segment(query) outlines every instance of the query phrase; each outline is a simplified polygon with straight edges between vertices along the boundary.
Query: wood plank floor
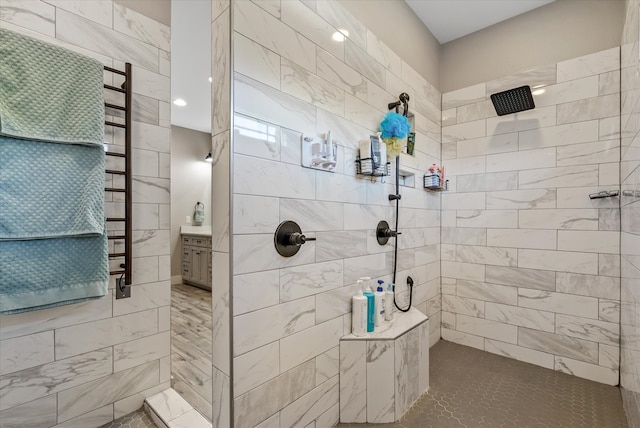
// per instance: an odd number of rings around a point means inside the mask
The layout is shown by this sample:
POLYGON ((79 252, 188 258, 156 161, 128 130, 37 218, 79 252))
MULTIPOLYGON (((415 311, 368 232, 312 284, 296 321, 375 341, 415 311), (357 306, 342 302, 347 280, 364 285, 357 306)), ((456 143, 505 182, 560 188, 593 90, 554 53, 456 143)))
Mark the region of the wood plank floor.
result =
POLYGON ((212 321, 211 314, 212 308, 210 292, 186 284, 177 284, 172 286, 171 329, 171 377, 172 387, 207 419, 212 420, 212 321))

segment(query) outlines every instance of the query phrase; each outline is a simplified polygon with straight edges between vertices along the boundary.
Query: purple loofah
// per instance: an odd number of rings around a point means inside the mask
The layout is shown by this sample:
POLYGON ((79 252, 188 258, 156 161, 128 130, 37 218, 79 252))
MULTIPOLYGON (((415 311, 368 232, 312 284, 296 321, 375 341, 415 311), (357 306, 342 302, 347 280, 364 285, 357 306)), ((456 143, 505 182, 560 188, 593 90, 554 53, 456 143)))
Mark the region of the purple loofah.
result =
POLYGON ((388 112, 383 120, 380 125, 381 132, 382 138, 391 138, 395 137, 401 139, 405 138, 409 133, 410 125, 406 117, 397 113, 393 112, 388 112))

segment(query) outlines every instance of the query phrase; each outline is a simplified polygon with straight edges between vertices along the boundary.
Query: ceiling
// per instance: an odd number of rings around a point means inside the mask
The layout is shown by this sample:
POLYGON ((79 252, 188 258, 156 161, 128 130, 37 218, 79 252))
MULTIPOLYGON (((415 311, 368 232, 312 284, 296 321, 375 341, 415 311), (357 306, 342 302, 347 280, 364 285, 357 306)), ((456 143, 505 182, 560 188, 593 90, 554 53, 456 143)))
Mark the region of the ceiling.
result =
MULTIPOLYGON (((177 1, 173 0, 171 4, 172 47, 171 60, 171 91, 172 97, 171 112, 172 124, 182 127, 210 133, 211 129, 211 89, 209 79, 211 75, 211 0, 199 0, 177 1), (172 102, 179 98, 185 100, 187 104, 181 108, 172 102)), ((549 3, 554 0, 405 0, 438 40, 442 44, 549 3)))
POLYGON ((441 44, 443 44, 510 18, 552 2, 554 0, 405 0, 441 44))

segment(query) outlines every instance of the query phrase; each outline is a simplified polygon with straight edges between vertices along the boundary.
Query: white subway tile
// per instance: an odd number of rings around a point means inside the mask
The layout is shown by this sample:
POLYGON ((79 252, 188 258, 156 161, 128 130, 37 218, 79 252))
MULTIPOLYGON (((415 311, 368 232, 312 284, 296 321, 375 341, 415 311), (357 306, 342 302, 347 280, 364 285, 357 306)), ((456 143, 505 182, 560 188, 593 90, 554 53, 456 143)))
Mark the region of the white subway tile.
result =
POLYGON ((154 335, 113 346, 114 372, 118 372, 156 360, 169 356, 170 352, 170 334, 168 331, 154 335))
POLYGON ((282 92, 287 93, 295 97, 313 105, 325 109, 334 114, 341 115, 345 115, 345 100, 344 91, 323 79, 315 75, 315 70, 311 72, 300 66, 283 58, 281 61, 281 88, 282 92))
POLYGON ((485 350, 492 353, 543 367, 550 369, 554 369, 554 356, 551 354, 511 344, 489 339, 485 339, 485 350))
POLYGON ((520 248, 539 249, 556 250, 557 231, 553 230, 540 230, 510 229, 487 229, 487 245, 491 247, 509 247, 520 248))
POLYGON ((473 103, 485 99, 487 91, 485 82, 453 91, 447 92, 442 94, 442 108, 443 110, 473 103))
POLYGON ((547 312, 519 307, 494 303, 487 303, 485 306, 485 318, 491 320, 497 321, 508 324, 538 330, 546 331, 551 333, 555 332, 554 321, 556 315, 552 312, 547 312))
POLYGON ((519 146, 520 150, 543 148, 544 147, 551 147, 597 141, 599 133, 599 124, 597 120, 591 120, 574 123, 549 127, 539 128, 521 132, 519 134, 519 146))
POLYGON ((562 272, 556 272, 556 286, 558 292, 574 294, 578 295, 605 298, 619 298, 620 294, 620 279, 614 277, 590 275, 585 275, 562 272))
POLYGON ((316 114, 317 108, 305 102, 252 79, 236 73, 234 77, 234 103, 235 112, 274 123, 286 128, 308 133, 315 133, 316 125, 316 114))
POLYGON ((593 98, 557 105, 557 118, 558 124, 563 124, 612 117, 616 116, 620 114, 620 93, 605 95, 593 98))
POLYGON ((556 106, 549 107, 543 107, 514 114, 516 115, 501 116, 487 119, 486 128, 487 135, 504 134, 540 128, 556 126, 556 106))
POLYGON ((566 229, 589 230, 598 230, 598 210, 594 209, 545 209, 543 210, 523 210, 519 211, 519 227, 525 229, 566 229))
POLYGON ((127 315, 57 329, 55 337, 55 348, 56 358, 60 359, 65 358, 136 339, 155 334, 158 330, 158 323, 157 308, 127 315))
POLYGON ((492 172, 513 171, 552 167, 556 166, 556 148, 546 148, 535 150, 526 150, 510 153, 496 154, 487 156, 486 163, 487 172, 492 172))
POLYGON ((315 72, 316 64, 315 45, 302 35, 265 11, 262 10, 252 2, 238 2, 235 6, 234 30, 259 43, 269 49, 311 71, 315 72))
POLYGON ((241 193, 259 196, 271 196, 310 199, 315 198, 315 171, 284 163, 260 159, 242 155, 235 155, 235 175, 234 180, 236 193, 241 193))
POLYGON ((571 358, 556 356, 555 367, 556 370, 593 381, 610 385, 617 385, 619 381, 619 375, 618 371, 610 368, 571 359, 571 358))
POLYGON ((597 274, 598 268, 598 258, 597 254, 562 251, 536 250, 518 249, 518 267, 570 272, 574 273, 597 274))
POLYGON ((339 339, 342 335, 343 326, 343 322, 341 318, 335 318, 335 319, 319 324, 286 337, 280 340, 280 370, 285 371, 313 358, 339 345, 339 339))
POLYGON ((315 300, 313 296, 285 303, 234 317, 234 354, 237 356, 296 332, 304 330, 314 325, 315 321, 315 300))
POLYGON ((504 91, 516 87, 524 85, 530 85, 531 87, 552 85, 556 83, 556 64, 550 64, 523 71, 513 75, 503 77, 487 82, 487 93, 490 94, 497 92, 504 91))
POLYGON ((509 305, 517 305, 517 294, 518 292, 516 287, 507 286, 475 281, 457 280, 457 284, 453 286, 458 296, 491 302, 503 303, 509 305))
POLYGON ((333 261, 308 265, 286 268, 280 270, 280 301, 283 302, 318 294, 336 288, 342 287, 343 283, 343 260, 333 261))
POLYGON ((457 329, 462 332, 510 343, 516 344, 517 342, 518 327, 497 322, 458 314, 456 317, 457 329))
POLYGON ((576 79, 587 76, 595 75, 618 69, 620 66, 620 51, 618 47, 559 62, 557 65, 557 78, 558 82, 562 82, 576 79))
POLYGON ((616 322, 607 322, 584 318, 557 314, 556 317, 556 333, 568 336, 606 344, 614 346, 620 344, 619 329, 619 324, 616 322))
POLYGON ((484 318, 485 314, 485 305, 484 301, 450 295, 442 295, 442 310, 455 314, 460 314, 480 318, 484 318))
POLYGON ((257 81, 280 90, 281 69, 280 64, 281 57, 272 51, 238 33, 234 39, 234 70, 257 81))
POLYGON ((485 266, 476 264, 464 263, 459 262, 441 261, 442 276, 458 279, 463 279, 473 281, 484 281, 485 273, 485 266))
POLYGON ((471 174, 454 177, 455 183, 455 191, 460 192, 479 192, 488 191, 511 190, 516 190, 518 187, 518 172, 506 172, 479 174, 471 174))
POLYGON ((374 34, 375 33, 367 29, 367 53, 377 60, 380 63, 385 66, 388 70, 397 75, 400 76, 402 72, 401 65, 402 67, 402 61, 400 57, 374 34))
POLYGON ((598 299, 590 297, 573 295, 553 292, 520 288, 518 292, 518 305, 527 308, 553 312, 563 314, 579 316, 594 319, 598 319, 598 299))
POLYGON ((255 233, 269 233, 274 232, 280 222, 279 217, 279 198, 236 194, 234 197, 233 223, 234 233, 240 234, 255 233))
POLYGON ((487 136, 485 120, 479 120, 477 121, 469 122, 462 124, 458 124, 442 128, 442 144, 450 143, 454 143, 459 141, 472 139, 487 136))
POLYGON ((516 287, 523 287, 544 290, 555 290, 555 272, 543 270, 528 269, 509 267, 491 266, 487 266, 486 273, 486 281, 490 283, 506 285, 516 287))
MULTIPOLYGON (((146 43, 157 47, 165 51, 171 51, 171 35, 170 27, 122 5, 115 3, 113 5, 113 28, 117 31, 146 43)), ((111 27, 110 21, 106 26, 111 27)))
POLYGON ((278 270, 268 270, 249 274, 233 276, 233 301, 234 315, 240 315, 244 313, 275 305, 279 303, 279 283, 280 279, 278 270))
MULTIPOLYGON (((510 133, 506 134, 501 134, 471 139, 462 140, 457 142, 457 157, 463 157, 485 155, 500 153, 513 152, 518 150, 518 133, 510 133)), ((447 124, 443 122, 443 127, 447 126, 447 124)))
POLYGON ((534 330, 520 327, 518 331, 518 345, 524 347, 584 361, 593 363, 597 363, 598 359, 598 344, 593 342, 561 335, 534 330))
POLYGON ((512 266, 517 266, 517 249, 479 246, 457 245, 456 248, 456 261, 463 262, 491 265, 512 266))
POLYGON ((561 166, 580 165, 611 162, 616 162, 620 157, 620 145, 618 140, 611 140, 609 141, 604 141, 557 147, 557 165, 561 166))
POLYGON ((458 227, 475 227, 498 228, 518 228, 518 210, 457 210, 457 216, 456 223, 458 227))
POLYGON ((620 237, 618 232, 610 231, 558 231, 558 249, 562 250, 577 251, 615 254, 619 252, 620 237))
MULTIPOLYGON (((330 231, 343 229, 343 204, 328 202, 309 200, 301 200, 280 198, 280 205, 279 210, 280 221, 291 220, 295 220, 299 225, 304 233, 318 231, 330 231)), ((275 231, 273 228, 270 232, 275 231)))
POLYGON ((584 166, 572 166, 519 171, 519 189, 530 189, 556 187, 560 188, 565 187, 590 186, 598 184, 598 172, 597 167, 590 165, 584 166))
POLYGON ((453 330, 446 328, 442 328, 441 331, 443 339, 448 341, 466 346, 469 346, 477 349, 484 350, 484 343, 485 339, 483 337, 475 335, 462 332, 457 330, 453 330))
POLYGON ((0 357, 0 375, 3 375, 48 363, 54 361, 54 331, 47 331, 39 333, 0 341, 0 347, 2 350, 0 357))
POLYGON ((280 361, 279 342, 276 341, 234 358, 234 396, 237 397, 262 384, 276 377, 280 372, 279 359, 280 361))
POLYGON ((536 108, 591 98, 599 95, 599 76, 595 75, 579 79, 570 81, 544 87, 541 94, 533 95, 536 108))
POLYGON ((447 193, 442 195, 442 210, 485 210, 485 194, 482 192, 471 192, 469 193, 447 193))

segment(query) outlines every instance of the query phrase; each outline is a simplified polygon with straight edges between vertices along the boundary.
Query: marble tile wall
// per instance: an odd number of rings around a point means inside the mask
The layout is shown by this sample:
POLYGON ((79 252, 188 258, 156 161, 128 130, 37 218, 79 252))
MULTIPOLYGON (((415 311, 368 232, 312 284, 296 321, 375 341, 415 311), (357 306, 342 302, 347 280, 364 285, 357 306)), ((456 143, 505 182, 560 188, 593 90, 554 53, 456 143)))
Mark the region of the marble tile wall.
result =
POLYGON ((231 387, 232 370, 231 363, 231 319, 232 309, 230 304, 231 288, 231 242, 229 238, 230 222, 231 178, 232 152, 230 148, 231 112, 231 4, 229 0, 213 0, 211 4, 212 66, 212 176, 212 217, 212 346, 213 350, 212 357, 212 425, 218 427, 231 426, 231 387))
MULTIPOLYGON (((443 94, 442 160, 450 182, 450 191, 442 195, 442 338, 615 386, 619 379, 620 305, 620 218, 618 198, 590 200, 588 195, 601 190, 619 190, 620 154, 620 48, 614 48, 443 94), (491 94, 526 84, 534 89, 535 110, 497 117, 490 98, 491 94)), ((623 240, 623 247, 638 243, 630 232, 623 240)), ((632 170, 625 166, 626 174, 633 180, 632 170)))
POLYGON ((626 19, 623 32, 621 52, 621 150, 620 176, 622 193, 621 204, 621 341, 620 380, 624 405, 630 427, 640 427, 640 345, 637 332, 640 325, 638 305, 640 301, 640 192, 640 104, 640 65, 639 48, 640 2, 636 0, 627 0, 626 19))
POLYGON ((416 157, 402 156, 402 169, 416 173, 415 183, 401 189, 398 277, 399 304, 407 304, 406 276, 411 275, 415 282, 413 303, 421 311, 430 316, 432 344, 440 338, 440 195, 421 189, 423 171, 431 164, 440 162, 440 93, 376 37, 375 29, 366 28, 336 1, 243 1, 232 1, 234 61, 233 92, 234 109, 232 143, 233 172, 232 243, 233 376, 234 426, 330 427, 339 420, 338 392, 339 338, 350 331, 350 300, 360 276, 369 276, 391 282, 393 245, 378 246, 374 233, 379 220, 395 221, 395 209, 386 196, 395 191, 393 178, 375 181, 354 175, 357 143, 374 133, 387 110, 386 105, 404 91, 411 95, 410 105, 416 115, 416 157), (302 135, 323 137, 328 130, 338 145, 338 163, 335 174, 303 168, 300 164, 302 135), (273 233, 282 220, 296 220, 307 235, 316 237, 318 241, 306 243, 295 257, 282 258, 273 247, 273 233), (332 35, 340 29, 349 34, 342 43, 332 40, 332 35))
MULTIPOLYGON (((101 299, 34 312, 0 317, 0 424, 3 428, 30 426, 46 427, 69 426, 95 427, 141 408, 144 398, 168 387, 170 382, 169 336, 170 274, 169 270, 170 188, 169 156, 170 152, 170 28, 109 0, 81 2, 5 0, 0 5, 0 26, 95 58, 109 66, 124 70, 124 61, 133 63, 133 230, 133 287, 130 299, 115 300, 112 280, 109 295, 101 299)), ((122 151, 125 133, 106 128, 105 140, 113 151, 122 151)), ((120 216, 123 212, 122 198, 107 196, 106 210, 108 216, 120 216)), ((118 85, 121 81, 105 72, 106 82, 118 85)), ((107 177, 108 182, 118 185, 115 178, 107 177)))

